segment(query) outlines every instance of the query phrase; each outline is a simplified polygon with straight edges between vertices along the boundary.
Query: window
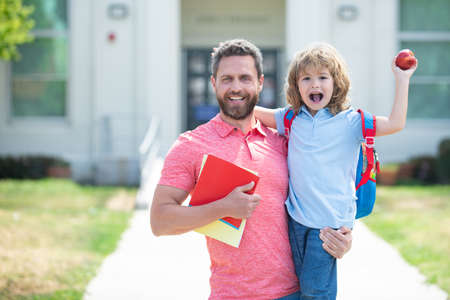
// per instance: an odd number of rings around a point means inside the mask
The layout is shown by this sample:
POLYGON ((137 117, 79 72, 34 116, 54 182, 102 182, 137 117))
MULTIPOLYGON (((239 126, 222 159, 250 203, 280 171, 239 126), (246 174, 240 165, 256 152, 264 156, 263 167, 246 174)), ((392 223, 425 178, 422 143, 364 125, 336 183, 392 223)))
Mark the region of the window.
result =
POLYGON ((62 117, 66 115, 67 66, 68 38, 67 4, 67 0, 24 0, 22 4, 34 6, 32 17, 36 23, 32 32, 35 38, 33 42, 20 46, 21 60, 11 64, 11 112, 13 117, 46 117, 51 116, 62 117))
POLYGON ((407 48, 411 49, 419 59, 419 67, 411 79, 409 98, 408 118, 425 119, 450 119, 450 10, 450 1, 446 0, 435 0, 431 1, 415 0, 400 0, 400 44, 402 49, 407 48))

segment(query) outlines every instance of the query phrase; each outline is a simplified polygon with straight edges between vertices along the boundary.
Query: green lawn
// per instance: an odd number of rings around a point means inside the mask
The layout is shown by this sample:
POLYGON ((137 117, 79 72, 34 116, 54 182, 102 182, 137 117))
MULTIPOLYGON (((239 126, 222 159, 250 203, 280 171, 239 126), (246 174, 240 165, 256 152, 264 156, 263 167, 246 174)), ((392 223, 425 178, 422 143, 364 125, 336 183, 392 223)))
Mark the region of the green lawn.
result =
POLYGON ((87 284, 94 275, 103 258, 114 250, 122 232, 126 229, 130 217, 136 190, 113 187, 99 187, 81 186, 67 180, 48 179, 35 181, 1 180, 0 186, 0 299, 81 299, 87 284))
POLYGON ((367 226, 398 249, 404 258, 413 265, 418 267, 422 274, 426 276, 429 282, 438 285, 450 295, 450 186, 395 186, 391 187, 381 186, 377 187, 377 200, 374 211, 371 215, 363 220, 367 226))

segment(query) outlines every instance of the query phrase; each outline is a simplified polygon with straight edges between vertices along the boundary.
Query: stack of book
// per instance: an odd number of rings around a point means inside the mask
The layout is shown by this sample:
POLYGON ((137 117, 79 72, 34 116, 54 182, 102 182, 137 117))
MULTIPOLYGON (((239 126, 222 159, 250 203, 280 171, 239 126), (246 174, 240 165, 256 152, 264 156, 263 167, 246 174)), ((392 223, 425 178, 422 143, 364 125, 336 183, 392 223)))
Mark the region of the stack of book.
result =
MULTIPOLYGON (((204 155, 201 169, 198 181, 191 194, 189 205, 194 206, 206 204, 220 199, 225 197, 235 188, 250 183, 252 180, 255 184, 249 194, 253 194, 259 179, 257 173, 241 167, 212 155, 204 155)), ((246 219, 237 219, 230 217, 226 217, 196 229, 195 231, 235 247, 239 247, 246 223, 246 219)))

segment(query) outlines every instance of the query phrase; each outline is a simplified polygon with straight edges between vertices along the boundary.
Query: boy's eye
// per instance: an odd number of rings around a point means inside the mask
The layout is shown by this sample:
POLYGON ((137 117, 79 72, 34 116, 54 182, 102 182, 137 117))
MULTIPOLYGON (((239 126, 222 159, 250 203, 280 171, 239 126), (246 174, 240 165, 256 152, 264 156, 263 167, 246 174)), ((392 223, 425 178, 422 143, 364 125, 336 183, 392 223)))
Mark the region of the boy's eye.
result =
POLYGON ((309 77, 303 77, 302 80, 305 81, 309 80, 311 78, 309 77))
POLYGON ((328 79, 328 77, 326 76, 321 76, 320 79, 328 79))

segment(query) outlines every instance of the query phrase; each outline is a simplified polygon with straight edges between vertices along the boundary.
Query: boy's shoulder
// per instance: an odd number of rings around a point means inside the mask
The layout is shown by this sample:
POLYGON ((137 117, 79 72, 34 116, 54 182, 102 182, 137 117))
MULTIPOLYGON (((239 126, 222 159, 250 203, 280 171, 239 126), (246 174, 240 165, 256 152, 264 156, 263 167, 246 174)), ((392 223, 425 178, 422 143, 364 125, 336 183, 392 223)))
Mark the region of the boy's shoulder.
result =
POLYGON ((342 111, 337 114, 343 114, 343 115, 360 117, 360 114, 358 110, 360 110, 364 113, 370 113, 369 111, 361 108, 362 109, 353 108, 355 107, 349 107, 349 108, 342 111))
POLYGON ((358 110, 352 107, 350 107, 346 109, 341 111, 335 115, 338 116, 355 116, 359 115, 358 111, 356 111, 358 110))
POLYGON ((340 117, 346 119, 350 124, 359 123, 360 125, 361 121, 361 116, 360 114, 355 108, 351 107, 347 109, 340 112, 336 115, 336 117, 340 117))

